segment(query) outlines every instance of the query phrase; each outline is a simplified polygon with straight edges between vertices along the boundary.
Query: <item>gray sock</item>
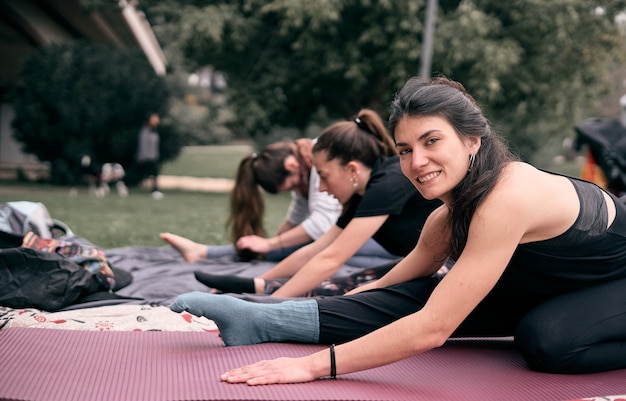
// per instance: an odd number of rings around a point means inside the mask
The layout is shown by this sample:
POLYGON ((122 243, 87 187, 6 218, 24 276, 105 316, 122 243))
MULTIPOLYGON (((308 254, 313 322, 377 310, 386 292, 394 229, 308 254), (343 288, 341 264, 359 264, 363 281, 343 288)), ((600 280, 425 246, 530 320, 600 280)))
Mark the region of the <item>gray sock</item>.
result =
POLYGON ((256 303, 246 301, 226 295, 205 293, 196 291, 180 295, 170 306, 171 311, 178 312, 186 311, 197 316, 204 316, 214 321, 220 330, 221 337, 227 346, 255 344, 266 342, 288 342, 317 343, 319 338, 319 318, 317 302, 313 299, 301 301, 287 301, 279 303, 256 303))

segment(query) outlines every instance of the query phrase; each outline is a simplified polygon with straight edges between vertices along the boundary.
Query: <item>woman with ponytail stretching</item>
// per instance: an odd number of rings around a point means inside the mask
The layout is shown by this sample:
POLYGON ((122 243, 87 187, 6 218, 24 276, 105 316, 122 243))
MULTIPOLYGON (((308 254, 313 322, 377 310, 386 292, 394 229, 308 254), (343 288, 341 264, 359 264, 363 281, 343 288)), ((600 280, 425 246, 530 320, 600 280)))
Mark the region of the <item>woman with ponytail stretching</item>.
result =
POLYGON ((354 120, 338 122, 323 130, 312 149, 312 161, 320 176, 320 190, 330 193, 343 205, 343 212, 334 226, 318 239, 310 244, 297 250, 268 271, 255 278, 206 274, 196 271, 196 278, 207 286, 224 292, 268 294, 284 297, 343 294, 359 285, 379 277, 413 249, 420 235, 422 226, 430 213, 442 203, 437 200, 425 200, 402 173, 393 141, 379 115, 373 110, 365 109, 360 111, 354 120), (397 260, 358 272, 347 278, 330 279, 371 237, 397 260))
MULTIPOLYGON (((263 259, 269 261, 280 261, 297 249, 318 239, 333 226, 341 212, 341 204, 332 196, 320 190, 320 177, 312 163, 312 149, 316 139, 301 138, 291 142, 278 142, 269 145, 259 152, 250 154, 240 162, 236 175, 235 185, 230 195, 230 214, 227 221, 230 233, 230 238, 234 245, 205 245, 171 233, 162 233, 160 237, 178 250, 186 261, 190 263, 203 259, 219 258, 225 256, 235 256, 240 260, 263 259), (263 226, 264 210, 264 198, 263 191, 273 194, 291 191, 291 201, 286 217, 274 235, 268 238, 263 226)), ((385 250, 373 240, 368 240, 349 261, 350 265, 357 267, 367 267, 387 262, 397 258, 385 250)))

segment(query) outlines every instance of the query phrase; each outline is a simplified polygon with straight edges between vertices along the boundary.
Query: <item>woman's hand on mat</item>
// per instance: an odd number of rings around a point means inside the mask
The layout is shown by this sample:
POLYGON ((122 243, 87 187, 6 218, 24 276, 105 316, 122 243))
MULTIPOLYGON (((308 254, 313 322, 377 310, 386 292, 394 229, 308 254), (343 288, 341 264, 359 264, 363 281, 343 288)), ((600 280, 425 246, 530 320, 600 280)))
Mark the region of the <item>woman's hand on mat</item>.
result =
POLYGON ((247 235, 249 236, 244 236, 238 239, 236 243, 236 247, 241 250, 245 249, 249 249, 255 252, 260 253, 266 253, 272 250, 271 244, 268 239, 259 236, 253 235, 247 235))
POLYGON ((286 383, 296 383, 313 381, 317 378, 313 373, 310 365, 306 358, 280 358, 272 360, 265 360, 246 366, 230 370, 220 376, 221 380, 230 383, 245 383, 249 385, 260 385, 286 383))

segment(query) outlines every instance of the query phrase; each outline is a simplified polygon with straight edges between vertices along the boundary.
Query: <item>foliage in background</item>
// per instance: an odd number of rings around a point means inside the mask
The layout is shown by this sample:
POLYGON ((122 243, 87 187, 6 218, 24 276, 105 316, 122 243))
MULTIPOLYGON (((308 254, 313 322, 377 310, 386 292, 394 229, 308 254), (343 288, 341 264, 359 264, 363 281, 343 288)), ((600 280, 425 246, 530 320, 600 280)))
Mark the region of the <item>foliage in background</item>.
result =
POLYGON ((439 62, 443 73, 452 75, 466 84, 485 107, 498 130, 506 134, 513 147, 524 157, 538 162, 542 150, 555 144, 559 146, 565 136, 573 136, 573 126, 582 120, 597 115, 599 102, 616 83, 610 80, 610 73, 616 62, 624 61, 624 39, 614 21, 617 14, 624 11, 626 6, 623 1, 559 0, 550 1, 524 0, 506 1, 482 0, 462 3, 449 23, 438 27, 437 54, 442 55, 439 62), (461 37, 471 38, 482 32, 489 38, 488 46, 481 48, 461 37), (458 53, 465 48, 460 60, 458 53), (501 47, 505 47, 509 50, 503 53, 501 47), (455 45, 444 49, 450 42, 455 45), (475 76, 476 68, 482 72, 475 76))
MULTIPOLYGON (((187 65, 187 62, 183 56, 177 41, 178 33, 178 25, 165 23, 165 17, 161 12, 156 12, 147 16, 168 61, 168 69, 165 79, 170 89, 169 117, 171 124, 176 126, 183 144, 187 146, 222 144, 232 140, 235 136, 229 126, 235 118, 232 108, 225 102, 221 92, 223 88, 217 85, 210 74, 208 85, 205 78, 197 75, 214 73, 209 66, 203 67, 200 71, 196 71, 187 65), (198 82, 192 82, 191 76, 197 76, 198 82)), ((166 7, 177 11, 182 3, 166 3, 166 7)), ((139 5, 143 10, 150 4, 149 0, 145 2, 142 0, 139 5)), ((102 0, 87 0, 86 4, 96 5, 102 0)))
POLYGON ((203 104, 197 102, 193 96, 189 95, 182 98, 172 97, 169 103, 169 117, 170 125, 176 126, 178 132, 180 137, 180 142, 187 146, 221 144, 226 143, 232 139, 233 135, 226 125, 232 118, 229 108, 203 104))
MULTIPOLYGON (((313 122, 324 125, 323 119, 350 118, 360 107, 371 107, 386 115, 392 95, 408 77, 417 75, 421 61, 422 37, 426 0, 327 0, 311 1, 289 0, 184 0, 174 3, 163 0, 143 0, 142 5, 157 25, 169 26, 170 42, 180 48, 188 63, 198 67, 209 65, 228 74, 228 105, 234 108, 236 118, 231 127, 235 134, 252 137, 265 134, 278 127, 290 127, 302 131, 313 122)), ((572 134, 572 125, 595 114, 598 100, 610 86, 608 71, 615 61, 621 60, 624 44, 613 21, 616 14, 626 8, 626 1, 556 0, 552 1, 530 0, 440 0, 438 10, 432 71, 461 81, 476 97, 496 126, 523 157, 529 159, 547 144, 557 142, 572 134)))
MULTIPOLYGON (((11 96, 16 115, 13 123, 16 140, 21 143, 25 152, 34 154, 42 161, 50 161, 52 167, 51 176, 54 183, 63 184, 72 183, 76 176, 82 155, 87 154, 97 163, 118 162, 124 166, 131 177, 138 133, 149 111, 155 111, 165 114, 168 97, 168 90, 162 78, 155 74, 145 57, 137 50, 123 50, 100 46, 81 41, 76 41, 42 48, 26 60, 21 73, 22 81, 11 96)), ((162 160, 169 160, 177 156, 181 146, 174 126, 168 125, 166 117, 158 130, 161 136, 162 160)))

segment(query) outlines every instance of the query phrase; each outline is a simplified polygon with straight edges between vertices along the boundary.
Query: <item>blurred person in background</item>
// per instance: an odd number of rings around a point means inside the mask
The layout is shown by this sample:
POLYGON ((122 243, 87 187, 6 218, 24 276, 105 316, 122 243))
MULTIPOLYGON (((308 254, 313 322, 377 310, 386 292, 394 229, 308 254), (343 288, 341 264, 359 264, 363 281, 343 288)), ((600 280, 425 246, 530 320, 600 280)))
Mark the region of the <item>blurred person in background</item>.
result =
POLYGON ((151 183, 151 195, 153 199, 161 199, 164 195, 159 191, 158 182, 160 155, 160 138, 157 130, 160 120, 158 113, 149 113, 148 117, 145 122, 139 133, 138 138, 137 159, 138 167, 141 173, 142 177, 149 179, 151 183))

